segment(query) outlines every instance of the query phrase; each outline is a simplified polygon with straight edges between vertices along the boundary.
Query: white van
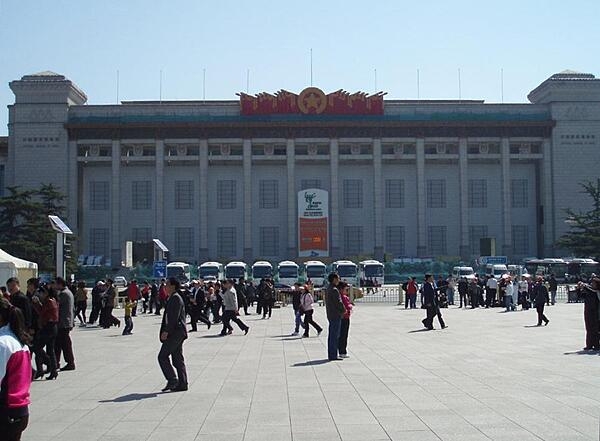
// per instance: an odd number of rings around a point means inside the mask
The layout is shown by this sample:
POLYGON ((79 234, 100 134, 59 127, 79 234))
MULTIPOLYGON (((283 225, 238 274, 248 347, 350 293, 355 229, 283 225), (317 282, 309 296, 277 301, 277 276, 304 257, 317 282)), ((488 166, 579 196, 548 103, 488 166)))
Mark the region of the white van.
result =
POLYGON ((508 268, 506 265, 502 264, 490 264, 486 265, 486 275, 492 277, 496 279, 500 279, 504 274, 508 274, 509 272, 508 268))
POLYGON ((452 274, 453 278, 457 280, 462 278, 466 278, 467 280, 471 280, 476 278, 475 273, 472 267, 464 266, 454 266, 453 269, 452 274))

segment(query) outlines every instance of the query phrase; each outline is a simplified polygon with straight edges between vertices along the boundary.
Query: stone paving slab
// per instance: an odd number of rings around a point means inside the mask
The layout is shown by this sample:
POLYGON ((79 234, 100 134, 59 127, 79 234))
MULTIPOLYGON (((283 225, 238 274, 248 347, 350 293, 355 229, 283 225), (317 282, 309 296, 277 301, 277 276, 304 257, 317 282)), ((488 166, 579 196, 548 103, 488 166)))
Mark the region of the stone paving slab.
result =
MULTIPOLYGON (((550 326, 537 328, 535 310, 505 313, 500 309, 465 310, 454 308, 443 311, 448 329, 422 332, 420 322, 424 312, 380 304, 358 305, 352 318, 349 343, 350 359, 332 363, 326 361, 327 331, 306 339, 290 336, 294 319, 290 307, 275 310, 268 321, 254 315, 241 318, 252 327, 247 337, 236 329, 231 337, 216 337, 221 328, 200 326, 198 333, 191 333, 184 347, 191 390, 184 393, 159 393, 164 381, 156 361, 160 317, 137 315, 133 336, 120 336, 120 329, 77 328, 72 333, 78 370, 61 373, 56 381, 37 380, 32 387, 31 422, 23 437, 24 441, 69 440, 283 441, 376 440, 429 441, 530 440, 599 441, 600 391, 600 355, 581 353, 584 340, 582 304, 563 304, 547 308, 550 326)), ((315 318, 326 330, 324 308, 316 308, 315 318)))

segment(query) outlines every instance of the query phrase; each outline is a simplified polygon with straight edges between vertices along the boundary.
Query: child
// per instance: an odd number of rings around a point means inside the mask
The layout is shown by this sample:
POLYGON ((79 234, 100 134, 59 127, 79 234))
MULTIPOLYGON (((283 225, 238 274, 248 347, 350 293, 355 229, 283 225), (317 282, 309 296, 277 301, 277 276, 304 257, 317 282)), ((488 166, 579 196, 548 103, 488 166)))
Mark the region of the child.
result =
POLYGON ((124 311, 125 315, 124 318, 125 322, 125 326, 122 335, 132 335, 133 324, 132 315, 132 311, 134 304, 128 297, 125 297, 125 302, 124 311))

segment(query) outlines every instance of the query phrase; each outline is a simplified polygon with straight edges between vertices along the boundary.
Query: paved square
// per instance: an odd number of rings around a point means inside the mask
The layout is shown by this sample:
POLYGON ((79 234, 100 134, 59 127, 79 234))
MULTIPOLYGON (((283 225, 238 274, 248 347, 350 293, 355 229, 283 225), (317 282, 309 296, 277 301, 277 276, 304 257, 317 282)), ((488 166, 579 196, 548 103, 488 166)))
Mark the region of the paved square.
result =
MULTIPOLYGON (((184 347, 190 383, 189 392, 160 394, 164 382, 157 363, 159 317, 137 316, 133 336, 122 337, 118 329, 77 328, 73 333, 77 371, 61 373, 56 381, 36 381, 32 388, 31 424, 22 438, 27 441, 70 440, 282 441, 379 440, 450 441, 503 440, 598 440, 600 405, 600 356, 577 353, 584 344, 582 304, 565 304, 547 308, 549 327, 527 327, 536 324, 535 310, 503 313, 501 309, 443 310, 449 329, 420 333, 423 310, 406 311, 394 305, 358 305, 352 318, 349 343, 350 358, 340 362, 326 363, 326 333, 306 339, 292 338, 292 307, 274 310, 271 320, 262 320, 256 315, 241 318, 252 327, 246 338, 237 328, 231 337, 215 337, 220 328, 200 326, 200 332, 191 334, 184 347)), ((327 329, 324 308, 316 308, 315 320, 327 329)))

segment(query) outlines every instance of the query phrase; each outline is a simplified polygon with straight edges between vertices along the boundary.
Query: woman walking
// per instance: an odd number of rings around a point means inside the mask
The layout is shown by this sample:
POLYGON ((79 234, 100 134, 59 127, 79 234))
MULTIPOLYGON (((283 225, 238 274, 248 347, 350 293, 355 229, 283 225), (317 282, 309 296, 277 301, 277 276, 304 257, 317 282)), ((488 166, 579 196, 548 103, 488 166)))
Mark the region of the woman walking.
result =
POLYGON ((75 294, 75 316, 79 319, 81 328, 86 326, 86 320, 87 298, 87 294, 85 282, 81 281, 82 282, 78 282, 77 287, 75 294))
POLYGON ((349 286, 346 282, 342 282, 337 286, 340 291, 342 302, 346 310, 342 319, 341 326, 338 348, 339 350, 339 356, 342 358, 348 358, 347 351, 347 345, 350 322, 350 316, 352 312, 353 306, 350 299, 348 295, 349 286))
POLYGON ((11 305, 7 299, 0 297, 0 433, 1 439, 8 441, 19 441, 23 432, 27 427, 29 418, 30 388, 32 379, 31 372, 31 356, 27 345, 30 340, 25 328, 23 315, 20 309, 11 305))
POLYGON ((39 329, 35 336, 34 343, 34 352, 36 356, 36 373, 34 379, 42 378, 44 372, 43 364, 47 365, 47 370, 50 375, 46 379, 51 380, 56 379, 58 375, 57 364, 55 350, 55 344, 57 333, 57 326, 59 315, 57 302, 52 292, 45 286, 39 288, 39 296, 32 297, 33 308, 37 312, 39 329))
POLYGON ((309 325, 313 326, 317 332, 317 335, 321 335, 322 329, 313 319, 313 314, 314 312, 312 304, 314 303, 314 298, 310 290, 305 286, 304 291, 301 297, 300 306, 301 310, 304 314, 304 332, 303 337, 308 339, 309 335, 309 325))

